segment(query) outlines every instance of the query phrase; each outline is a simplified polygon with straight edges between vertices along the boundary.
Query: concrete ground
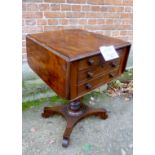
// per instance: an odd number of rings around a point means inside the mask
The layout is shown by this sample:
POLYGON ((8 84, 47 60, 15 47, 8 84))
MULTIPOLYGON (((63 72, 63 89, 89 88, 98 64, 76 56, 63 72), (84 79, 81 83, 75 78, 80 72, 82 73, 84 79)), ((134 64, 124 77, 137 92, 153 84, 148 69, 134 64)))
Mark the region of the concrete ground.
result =
POLYGON ((70 138, 70 144, 67 148, 63 148, 61 144, 62 144, 62 139, 63 133, 65 129, 66 123, 64 119, 60 116, 56 115, 47 119, 41 118, 41 112, 43 111, 43 107, 48 105, 50 103, 46 103, 39 107, 34 107, 23 113, 23 136, 22 134, 23 142, 23 155, 132 155, 133 153, 133 136, 132 138, 133 131, 132 127, 133 121, 132 122, 133 116, 133 108, 132 99, 129 100, 124 97, 110 97, 104 94, 96 98, 94 102, 88 105, 95 107, 104 107, 109 111, 109 115, 108 119, 104 120, 99 119, 98 117, 92 116, 83 120, 77 124, 74 128, 70 138))

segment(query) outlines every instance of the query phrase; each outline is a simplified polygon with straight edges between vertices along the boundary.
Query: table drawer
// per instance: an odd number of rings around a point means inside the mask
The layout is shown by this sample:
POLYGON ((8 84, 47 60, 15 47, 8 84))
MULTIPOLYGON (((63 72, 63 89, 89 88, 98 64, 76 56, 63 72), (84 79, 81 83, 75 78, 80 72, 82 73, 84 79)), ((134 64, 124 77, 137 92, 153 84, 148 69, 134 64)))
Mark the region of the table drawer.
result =
MULTIPOLYGON (((92 56, 79 61, 78 66, 78 70, 82 70, 86 69, 90 67, 97 66, 103 63, 105 63, 103 56, 101 54, 97 54, 99 55, 92 56)), ((122 51, 125 49, 118 49, 117 52, 119 56, 120 59, 122 56, 122 51)))
POLYGON ((120 58, 107 62, 103 62, 102 64, 95 66, 89 67, 89 68, 84 70, 80 70, 78 73, 78 83, 80 83, 80 82, 94 78, 100 75, 101 74, 106 74, 108 72, 118 68, 120 63, 120 58))
POLYGON ((86 93, 104 84, 105 83, 109 82, 110 81, 116 77, 117 77, 118 73, 118 69, 111 71, 106 74, 104 74, 93 79, 89 80, 88 80, 82 84, 78 85, 78 95, 80 95, 84 93, 86 93))
POLYGON ((102 55, 95 55, 97 56, 93 56, 79 61, 78 68, 78 70, 83 70, 88 68, 89 67, 96 66, 100 64, 101 59, 104 59, 100 56, 102 55))

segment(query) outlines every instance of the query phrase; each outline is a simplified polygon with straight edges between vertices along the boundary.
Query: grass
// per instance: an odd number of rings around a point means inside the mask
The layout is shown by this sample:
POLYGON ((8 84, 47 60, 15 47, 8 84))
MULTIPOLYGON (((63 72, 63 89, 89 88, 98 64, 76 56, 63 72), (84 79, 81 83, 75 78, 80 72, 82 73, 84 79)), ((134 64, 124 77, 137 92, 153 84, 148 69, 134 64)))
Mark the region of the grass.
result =
POLYGON ((133 68, 129 69, 122 74, 118 79, 119 80, 122 82, 128 80, 132 80, 133 78, 133 68))
POLYGON ((22 111, 25 111, 33 107, 36 107, 48 102, 50 104, 60 103, 61 104, 67 104, 68 102, 68 101, 61 98, 57 96, 53 96, 49 98, 43 98, 38 100, 34 100, 25 102, 22 103, 22 111))
POLYGON ((43 98, 43 99, 36 100, 24 102, 22 104, 22 111, 25 111, 33 107, 35 107, 39 106, 44 103, 49 101, 51 99, 47 98, 43 98))

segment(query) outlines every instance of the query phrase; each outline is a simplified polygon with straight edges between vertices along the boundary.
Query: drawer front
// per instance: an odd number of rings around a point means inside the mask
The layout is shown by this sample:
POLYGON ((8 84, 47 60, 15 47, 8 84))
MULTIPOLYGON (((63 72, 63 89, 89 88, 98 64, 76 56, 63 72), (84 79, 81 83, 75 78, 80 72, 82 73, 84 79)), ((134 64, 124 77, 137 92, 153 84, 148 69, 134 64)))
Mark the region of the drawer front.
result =
MULTIPOLYGON (((78 66, 78 70, 82 70, 86 69, 90 67, 98 66, 104 63, 105 63, 105 62, 101 54, 97 54, 99 55, 92 56, 79 61, 78 66)), ((120 59, 122 57, 122 53, 123 49, 119 49, 118 51, 117 49, 117 52, 119 56, 120 59)))
POLYGON ((100 75, 101 74, 105 74, 110 71, 118 68, 120 63, 120 58, 113 60, 105 63, 104 61, 102 64, 95 66, 89 67, 88 69, 82 70, 78 72, 78 83, 83 82, 86 80, 89 80, 94 78, 100 75))
POLYGON ((89 80, 88 79, 85 83, 78 85, 78 95, 80 95, 84 93, 86 93, 106 83, 110 81, 116 77, 117 77, 118 73, 118 69, 117 69, 115 70, 114 70, 106 74, 104 74, 93 79, 89 80))
POLYGON ((101 63, 100 62, 103 58, 102 59, 101 55, 96 55, 98 56, 93 56, 79 61, 78 70, 83 70, 93 66, 97 66, 101 63))

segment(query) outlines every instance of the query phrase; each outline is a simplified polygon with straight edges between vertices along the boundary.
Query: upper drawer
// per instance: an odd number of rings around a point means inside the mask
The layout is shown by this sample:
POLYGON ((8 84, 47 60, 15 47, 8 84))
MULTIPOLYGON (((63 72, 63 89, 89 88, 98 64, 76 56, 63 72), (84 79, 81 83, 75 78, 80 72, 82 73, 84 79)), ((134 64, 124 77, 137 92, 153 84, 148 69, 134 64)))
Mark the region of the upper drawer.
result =
MULTIPOLYGON (((93 56, 80 60, 78 64, 78 70, 82 70, 86 69, 90 67, 97 66, 102 64, 105 63, 105 62, 101 54, 99 54, 94 56, 93 56)), ((117 52, 120 58, 122 55, 122 53, 123 49, 119 49, 118 51, 117 49, 117 52)))

